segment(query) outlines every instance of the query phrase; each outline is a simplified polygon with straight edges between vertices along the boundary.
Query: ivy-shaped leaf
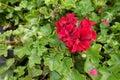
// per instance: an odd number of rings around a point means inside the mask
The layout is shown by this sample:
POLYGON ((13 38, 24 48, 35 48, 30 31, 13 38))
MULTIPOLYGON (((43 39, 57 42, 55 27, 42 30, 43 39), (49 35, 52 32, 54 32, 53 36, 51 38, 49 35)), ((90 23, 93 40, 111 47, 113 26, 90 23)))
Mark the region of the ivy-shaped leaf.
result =
POLYGON ((99 71, 102 75, 100 79, 101 80, 108 80, 109 75, 110 77, 110 73, 107 68, 108 67, 102 66, 104 67, 99 68, 99 71))
POLYGON ((34 66, 36 65, 34 64, 40 64, 41 63, 41 59, 38 55, 37 53, 37 49, 35 48, 34 47, 31 51, 31 55, 30 55, 28 64, 30 69, 34 66))
POLYGON ((22 8, 26 8, 27 6, 28 1, 26 0, 22 0, 19 6, 22 8))
POLYGON ((75 0, 60 0, 61 2, 62 8, 67 9, 75 8, 76 7, 75 4, 75 0))
POLYGON ((25 46, 20 47, 22 46, 18 47, 17 46, 14 50, 14 54, 18 56, 20 58, 22 58, 26 55, 30 53, 29 49, 25 46))
POLYGON ((86 80, 86 77, 78 72, 76 69, 71 69, 69 73, 65 76, 64 76, 62 80, 86 80))
POLYGON ((40 31, 43 36, 47 36, 51 34, 52 30, 50 24, 46 24, 45 26, 41 27, 40 31))
POLYGON ((89 50, 85 52, 83 52, 85 55, 86 53, 86 55, 92 62, 93 63, 99 63, 99 62, 102 57, 100 54, 99 54, 102 46, 99 44, 93 44, 89 50))
POLYGON ((42 70, 39 68, 35 68, 38 66, 34 67, 31 69, 31 71, 32 77, 36 77, 41 75, 42 74, 42 70))
POLYGON ((97 6, 102 6, 106 5, 107 0, 98 0, 100 1, 96 0, 93 0, 93 2, 97 8, 97 6))
POLYGON ((73 63, 71 58, 67 57, 64 57, 62 61, 61 62, 61 63, 58 68, 58 69, 55 70, 61 75, 68 75, 66 74, 70 73, 72 66, 73 68, 73 63))
POLYGON ((25 18, 28 22, 28 23, 32 25, 33 24, 38 24, 39 20, 39 14, 38 10, 32 10, 30 13, 26 14, 25 18))
POLYGON ((108 68, 111 72, 116 73, 118 73, 120 70, 120 52, 118 53, 114 54, 116 53, 110 54, 111 58, 107 63, 111 66, 108 68))
POLYGON ((0 66, 0 75, 3 74, 5 73, 3 72, 6 72, 14 63, 15 61, 12 57, 11 59, 7 59, 6 64, 7 65, 0 66))
POLYGON ((60 80, 61 78, 61 76, 59 75, 60 74, 55 71, 52 71, 50 74, 50 80, 60 80))
POLYGON ((26 67, 24 66, 18 66, 17 69, 14 70, 15 74, 16 72, 18 77, 19 77, 23 75, 25 73, 24 70, 26 67))
POLYGON ((76 7, 74 11, 78 16, 84 15, 82 16, 84 16, 94 10, 94 8, 92 4, 91 0, 80 0, 80 1, 76 3, 76 7))
POLYGON ((53 5, 57 3, 58 0, 45 0, 45 3, 48 7, 50 4, 54 4, 53 5))
MULTIPOLYGON (((44 64, 49 67, 50 70, 53 71, 57 69, 61 64, 61 60, 63 57, 64 56, 60 53, 58 53, 54 56, 45 56, 44 59, 44 64)), ((48 53, 51 54, 53 53, 48 53)))

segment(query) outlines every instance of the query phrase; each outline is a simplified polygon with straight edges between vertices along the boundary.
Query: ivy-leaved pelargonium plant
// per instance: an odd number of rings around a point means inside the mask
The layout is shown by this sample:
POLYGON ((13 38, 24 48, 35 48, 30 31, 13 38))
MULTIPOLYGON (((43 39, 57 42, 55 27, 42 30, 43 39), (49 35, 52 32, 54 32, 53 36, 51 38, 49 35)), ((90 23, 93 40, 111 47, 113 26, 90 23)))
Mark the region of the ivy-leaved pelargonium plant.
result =
POLYGON ((119 16, 120 18, 120 0, 0 0, 0 79, 7 80, 119 80, 120 78, 120 21, 119 16))

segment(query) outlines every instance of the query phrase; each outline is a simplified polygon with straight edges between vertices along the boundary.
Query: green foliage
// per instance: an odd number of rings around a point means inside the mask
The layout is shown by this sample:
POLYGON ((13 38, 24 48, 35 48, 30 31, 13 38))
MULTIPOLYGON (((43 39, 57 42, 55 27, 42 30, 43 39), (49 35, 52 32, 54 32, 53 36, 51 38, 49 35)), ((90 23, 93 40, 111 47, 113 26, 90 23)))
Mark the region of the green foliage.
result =
POLYGON ((7 80, 119 80, 120 78, 120 18, 119 20, 120 14, 120 0, 0 0, 0 26, 0 32, 3 28, 4 33, 0 33, 0 78, 7 80), (55 22, 59 19, 66 14, 72 12, 79 18, 79 23, 82 18, 88 18, 93 21, 96 21, 97 25, 93 26, 97 34, 97 39, 93 42, 88 50, 83 52, 70 53, 65 44, 58 39, 58 35, 56 33, 55 22), (97 76, 90 75, 89 71, 94 68, 96 68, 98 72, 97 76), (14 57, 9 57, 10 52, 8 55, 8 50, 13 50, 14 57), (2 61, 6 64, 1 64, 1 56, 6 59, 2 61), (105 20, 110 23, 107 25, 103 23, 105 20))
POLYGON ((84 16, 88 14, 95 9, 94 8, 92 5, 92 4, 91 0, 82 0, 76 3, 77 5, 77 6, 74 11, 78 16, 82 16, 80 15, 84 16), (88 5, 88 3, 89 3, 89 4, 88 5))
POLYGON ((50 4, 54 4, 53 5, 57 3, 59 1, 57 0, 45 0, 45 3, 48 7, 50 4))
POLYGON ((60 0, 61 2, 61 4, 62 8, 67 9, 75 8, 76 6, 75 5, 75 1, 77 0, 60 0))
POLYGON ((13 71, 16 73, 18 74, 15 76, 19 77, 22 76, 25 72, 24 71, 25 67, 19 66, 20 67, 16 67, 18 68, 13 71))

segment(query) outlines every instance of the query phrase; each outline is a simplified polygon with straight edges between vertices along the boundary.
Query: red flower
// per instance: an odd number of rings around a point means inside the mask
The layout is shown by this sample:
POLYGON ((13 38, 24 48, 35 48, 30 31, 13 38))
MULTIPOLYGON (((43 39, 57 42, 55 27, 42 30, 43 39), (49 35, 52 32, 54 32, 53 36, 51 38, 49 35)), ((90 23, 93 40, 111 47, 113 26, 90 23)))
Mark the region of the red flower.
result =
POLYGON ((91 21, 88 19, 83 19, 80 24, 79 27, 90 28, 91 28, 92 25, 96 24, 96 22, 91 21))
POLYGON ((88 19, 83 19, 78 27, 76 25, 77 20, 78 22, 78 18, 74 16, 74 13, 70 13, 72 14, 67 14, 66 17, 62 17, 61 19, 57 21, 55 25, 56 25, 57 33, 59 35, 59 39, 63 41, 69 49, 70 51, 74 53, 75 52, 79 52, 87 50, 90 46, 91 42, 96 39, 96 32, 94 31, 93 30, 91 26, 97 23, 91 21, 88 19))

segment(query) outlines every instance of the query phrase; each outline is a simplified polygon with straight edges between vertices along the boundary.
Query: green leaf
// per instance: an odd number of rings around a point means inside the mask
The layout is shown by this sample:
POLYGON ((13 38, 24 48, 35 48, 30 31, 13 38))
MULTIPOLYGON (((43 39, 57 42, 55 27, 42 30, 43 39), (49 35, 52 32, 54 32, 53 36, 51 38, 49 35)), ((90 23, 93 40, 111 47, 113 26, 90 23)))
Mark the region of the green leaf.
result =
POLYGON ((51 17, 53 13, 51 12, 53 12, 52 9, 49 8, 44 6, 45 7, 41 7, 39 10, 40 13, 43 14, 45 19, 47 19, 51 17))
POLYGON ((115 36, 113 34, 109 35, 107 35, 101 34, 103 35, 98 35, 97 41, 105 44, 105 43, 109 43, 113 40, 111 39, 115 36))
POLYGON ((20 46, 18 48, 17 46, 14 50, 14 54, 16 55, 20 58, 22 58, 26 55, 30 53, 29 49, 25 46, 21 46, 23 47, 20 46))
POLYGON ((111 74, 108 78, 108 80, 119 80, 120 78, 120 73, 115 73, 117 74, 111 74))
MULTIPOLYGON (((63 63, 66 64, 62 66, 64 66, 64 68, 68 69, 66 68, 70 68, 73 67, 73 63, 72 58, 66 57, 64 57, 63 59, 63 63)), ((68 70, 69 72, 69 69, 68 70)))
POLYGON ((73 68, 73 63, 71 58, 67 57, 64 57, 59 66, 58 69, 55 70, 61 75, 68 75, 66 74, 70 73, 71 69, 72 66, 73 68))
POLYGON ((102 58, 100 54, 99 54, 102 46, 99 44, 93 44, 89 50, 83 53, 86 54, 87 58, 88 56, 89 58, 92 62, 93 63, 99 63, 100 59, 102 58))
POLYGON ((51 34, 52 30, 50 24, 46 24, 45 26, 41 27, 40 32, 41 32, 43 36, 47 36, 51 34))
POLYGON ((22 8, 18 6, 15 6, 14 10, 16 11, 20 11, 22 8))
POLYGON ((41 7, 40 9, 40 13, 44 14, 48 14, 48 8, 46 7, 41 7))
POLYGON ((0 75, 3 74, 5 73, 3 72, 5 72, 13 65, 15 60, 12 58, 11 59, 7 59, 6 64, 7 65, 0 66, 0 75))
MULTIPOLYGON (((19 2, 19 0, 10 0, 7 2, 10 2, 12 4, 19 2)), ((6 1, 8 0, 3 0, 6 1)))
MULTIPOLYGON (((39 57, 43 55, 43 52, 44 54, 47 50, 47 49, 44 45, 40 45, 40 41, 39 40, 33 43, 33 47, 36 48, 36 52, 39 57)), ((41 44, 42 44, 42 43, 41 42, 41 44)))
POLYGON ((109 31, 108 27, 103 24, 100 24, 101 35, 102 35, 106 36, 107 34, 108 29, 109 31))
POLYGON ((87 58, 84 65, 84 69, 86 73, 89 73, 90 70, 97 67, 96 66, 95 64, 91 62, 90 58, 87 58))
POLYGON ((27 8, 29 10, 31 10, 36 7, 36 5, 35 1, 30 1, 29 3, 28 1, 27 8))
POLYGON ((100 18, 96 13, 92 12, 90 18, 90 20, 97 22, 101 21, 100 20, 100 18))
POLYGON ((26 76, 18 79, 23 80, 32 80, 31 76, 29 75, 26 76))
POLYGON ((93 77, 95 76, 90 75, 89 72, 91 69, 96 68, 96 70, 98 66, 99 68, 99 63, 101 58, 102 58, 100 54, 99 53, 101 49, 102 46, 99 44, 93 44, 89 50, 83 53, 86 54, 87 59, 86 60, 84 66, 84 71, 89 74, 92 79, 94 80, 98 80, 99 78, 99 76, 93 77))
POLYGON ((106 67, 101 67, 99 70, 99 71, 102 75, 100 79, 101 80, 108 80, 108 78, 110 75, 110 73, 106 67))
POLYGON ((19 17, 17 15, 15 18, 15 24, 13 25, 18 25, 19 23, 19 17))
POLYGON ((48 7, 50 4, 54 4, 53 5, 57 3, 58 0, 45 0, 45 3, 48 7))
POLYGON ((34 66, 31 70, 32 77, 36 77, 41 75, 42 74, 42 70, 40 68, 36 68, 34 66))
POLYGON ((50 80, 60 80, 61 78, 61 76, 59 75, 60 74, 55 71, 52 71, 50 74, 50 80))
POLYGON ((35 66, 35 64, 40 64, 41 60, 41 58, 37 55, 37 51, 34 47, 31 51, 31 54, 29 58, 29 63, 28 61, 29 68, 33 68, 31 67, 35 66))
POLYGON ((94 6, 93 8, 91 0, 80 0, 77 4, 76 2, 76 7, 74 11, 77 15, 81 16, 82 14, 84 16, 94 10, 94 6), (88 5, 88 3, 89 3, 89 4, 88 5))
POLYGON ((109 22, 111 22, 113 20, 113 16, 114 16, 112 12, 104 12, 106 13, 102 16, 105 17, 103 19, 109 22))
POLYGON ((5 44, 0 44, 0 57, 2 55, 7 56, 7 45, 5 44))
MULTIPOLYGON (((61 60, 63 56, 61 53, 58 53, 54 56, 45 56, 44 59, 44 64, 49 67, 51 71, 53 71, 57 69, 61 64, 61 60)), ((48 53, 51 54, 53 53, 48 53)))
POLYGON ((47 50, 47 48, 46 47, 41 45, 42 46, 37 47, 38 49, 38 56, 42 56, 44 52, 45 53, 47 50))
POLYGON ((114 53, 109 55, 111 56, 111 58, 107 63, 111 66, 108 68, 111 72, 115 73, 118 73, 120 70, 120 53, 115 53, 117 54, 114 53))
POLYGON ((45 0, 36 0, 37 7, 41 7, 43 5, 45 4, 43 4, 45 0))
POLYGON ((58 47, 59 42, 58 35, 54 34, 55 35, 52 35, 49 41, 50 45, 50 46, 54 47, 58 47))
MULTIPOLYGON (((84 70, 92 79, 93 80, 99 80, 100 77, 99 72, 97 76, 92 76, 90 73, 89 75, 89 71, 93 69, 94 68, 96 68, 96 70, 99 65, 99 63, 93 63, 89 57, 88 57, 86 61, 85 62, 84 66, 84 70)), ((97 71, 98 71, 98 70, 97 69, 97 71)))
POLYGON ((10 79, 8 80, 15 80, 17 78, 13 77, 13 71, 10 67, 10 69, 6 71, 6 72, 1 75, 0 74, 0 79, 6 80, 10 79))
POLYGON ((64 76, 62 80, 86 80, 86 77, 78 72, 77 70, 73 69, 71 69, 69 73, 65 76, 64 76))
POLYGON ((99 6, 105 6, 107 1, 108 0, 98 0, 100 1, 96 0, 93 0, 93 4, 94 3, 96 7, 99 6))
POLYGON ((6 64, 7 68, 9 68, 13 65, 15 60, 13 59, 15 58, 10 58, 12 59, 7 59, 6 64))
MULTIPOLYGON (((112 72, 113 71, 108 68, 110 67, 103 66, 99 68, 99 72, 98 75, 99 73, 99 80, 115 80, 119 80, 120 77, 117 75, 120 75, 118 71, 118 73, 114 71, 112 72)), ((95 79, 93 76, 94 80, 97 80, 98 80, 98 79, 95 79)), ((119 69, 118 68, 118 70, 119 70, 119 69)))
POLYGON ((111 30, 115 33, 118 31, 120 31, 120 23, 116 22, 111 28, 111 30))
POLYGON ((38 10, 32 10, 30 13, 26 14, 25 18, 28 22, 28 23, 32 25, 33 24, 38 24, 39 20, 39 14, 38 10))
POLYGON ((75 8, 76 7, 75 4, 75 0, 60 0, 61 2, 62 8, 67 9, 75 8))
POLYGON ((27 67, 23 66, 18 66, 17 69, 14 70, 15 74, 16 72, 18 77, 22 76, 25 72, 24 69, 27 67))
POLYGON ((19 6, 22 8, 26 8, 27 6, 28 1, 26 0, 22 0, 19 6))
POLYGON ((8 79, 11 80, 17 80, 17 77, 14 77, 9 75, 8 78, 9 79, 4 78, 4 80, 8 80, 8 79))
POLYGON ((10 13, 6 15, 6 19, 9 19, 13 17, 13 12, 10 12, 10 13))
MULTIPOLYGON (((39 42, 41 43, 39 44, 42 44, 44 46, 49 44, 49 37, 47 36, 43 36, 43 34, 41 34, 42 37, 39 42)), ((41 47, 42 49, 42 46, 41 47)))

